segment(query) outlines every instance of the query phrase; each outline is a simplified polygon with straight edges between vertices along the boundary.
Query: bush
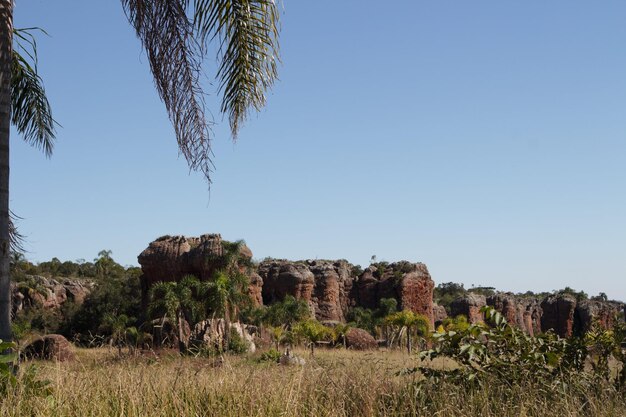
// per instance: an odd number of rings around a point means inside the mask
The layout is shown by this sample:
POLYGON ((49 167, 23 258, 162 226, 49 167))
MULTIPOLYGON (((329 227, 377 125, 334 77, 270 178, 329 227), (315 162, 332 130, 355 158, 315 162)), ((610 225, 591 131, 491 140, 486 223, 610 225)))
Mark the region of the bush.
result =
POLYGON ((502 384, 510 387, 531 381, 542 390, 559 393, 570 383, 572 389, 584 396, 587 391, 603 387, 621 389, 626 379, 623 368, 617 377, 610 375, 608 363, 610 355, 624 363, 624 355, 621 348, 626 332, 622 332, 623 323, 618 323, 613 331, 595 329, 583 339, 563 339, 550 332, 534 337, 528 336, 521 330, 508 324, 503 316, 491 307, 484 307, 480 310, 485 314, 487 325, 471 325, 464 329, 460 328, 434 333, 435 347, 421 354, 421 359, 433 360, 438 357, 452 358, 457 364, 453 369, 432 369, 426 361, 407 372, 420 371, 431 383, 450 382, 470 387, 478 386, 483 387, 487 384, 502 384), (591 373, 584 370, 585 362, 591 360, 592 368, 591 373))
POLYGON ((267 351, 263 352, 260 356, 258 360, 258 362, 278 362, 280 361, 281 353, 277 350, 273 348, 272 348, 267 351))
POLYGON ((246 353, 249 349, 249 344, 234 328, 230 328, 230 335, 228 343, 228 350, 233 353, 240 354, 246 353))

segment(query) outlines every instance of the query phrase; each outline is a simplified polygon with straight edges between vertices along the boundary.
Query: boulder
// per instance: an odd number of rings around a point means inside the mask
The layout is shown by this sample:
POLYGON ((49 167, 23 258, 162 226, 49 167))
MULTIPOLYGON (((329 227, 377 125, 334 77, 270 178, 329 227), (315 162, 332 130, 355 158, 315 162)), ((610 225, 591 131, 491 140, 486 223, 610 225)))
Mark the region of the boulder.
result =
POLYGON ((36 359, 62 361, 74 360, 75 356, 73 348, 70 342, 62 335, 52 334, 33 339, 29 344, 25 346, 21 353, 26 359, 36 359))
POLYGON ((287 349, 284 354, 280 357, 279 361, 280 365, 287 366, 304 366, 307 362, 302 358, 294 354, 288 349, 287 349))
MULTIPOLYGON (((210 319, 197 323, 191 333, 190 340, 191 344, 208 346, 218 349, 222 349, 225 343, 226 327, 226 323, 224 319, 210 319)), ((255 326, 250 326, 236 322, 230 324, 230 331, 235 331, 248 346, 248 352, 252 353, 256 351, 253 332, 255 326)))
POLYGON ((558 335, 562 337, 572 337, 574 330, 574 315, 577 304, 576 298, 567 294, 557 294, 546 297, 541 303, 542 314, 541 319, 541 331, 545 332, 549 330, 553 330, 558 335))
POLYGON ((451 312, 451 316, 455 317, 459 315, 463 315, 467 318, 469 323, 473 324, 481 322, 484 322, 484 315, 479 310, 486 305, 486 296, 470 292, 465 295, 453 301, 450 306, 451 312))
POLYGON ((377 342, 371 334, 364 330, 359 328, 350 328, 346 334, 346 347, 350 349, 357 350, 365 350, 376 349, 378 346, 377 342))

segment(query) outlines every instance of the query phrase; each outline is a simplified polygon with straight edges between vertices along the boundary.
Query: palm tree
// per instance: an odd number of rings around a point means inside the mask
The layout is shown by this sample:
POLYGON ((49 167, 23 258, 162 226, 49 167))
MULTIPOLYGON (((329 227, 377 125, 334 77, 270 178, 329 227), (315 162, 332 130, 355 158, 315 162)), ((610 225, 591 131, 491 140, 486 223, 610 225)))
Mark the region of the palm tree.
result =
POLYGON ((247 293, 248 281, 246 276, 238 272, 229 274, 222 271, 215 272, 213 279, 205 284, 206 304, 208 310, 212 312, 213 318, 219 317, 224 319, 225 329, 224 340, 225 348, 227 348, 230 340, 230 327, 232 320, 237 321, 241 307, 249 302, 249 297, 247 293))
POLYGON ((412 347, 411 336, 414 332, 418 337, 423 337, 427 335, 429 330, 429 322, 427 318, 421 315, 415 313, 409 310, 405 310, 391 314, 385 318, 385 322, 392 326, 395 326, 399 338, 403 331, 406 331, 407 341, 407 351, 410 355, 412 352, 412 347))
POLYGON ((149 315, 152 317, 161 317, 163 323, 167 317, 173 319, 178 333, 179 345, 180 352, 183 353, 187 351, 187 338, 184 332, 184 325, 186 321, 191 324, 201 316, 204 309, 202 301, 203 293, 202 283, 195 276, 188 275, 178 282, 174 281, 170 282, 158 282, 151 289, 150 294, 149 315))
MULTIPOLYGON (((211 121, 205 117, 204 94, 200 82, 201 64, 211 41, 217 42, 218 68, 216 75, 221 96, 221 111, 228 116, 233 140, 251 109, 260 110, 265 104, 265 94, 277 78, 278 52, 278 10, 274 0, 121 0, 122 5, 147 55, 157 91, 165 106, 174 128, 179 148, 192 170, 201 171, 209 183, 213 165, 211 158, 211 121)), ((10 291, 9 268, 10 243, 9 190, 9 146, 10 124, 14 124, 25 140, 43 149, 47 156, 51 154, 54 137, 54 122, 41 80, 36 71, 36 65, 27 65, 29 61, 17 59, 13 46, 13 0, 0 0, 0 339, 11 341, 10 322, 10 291)))

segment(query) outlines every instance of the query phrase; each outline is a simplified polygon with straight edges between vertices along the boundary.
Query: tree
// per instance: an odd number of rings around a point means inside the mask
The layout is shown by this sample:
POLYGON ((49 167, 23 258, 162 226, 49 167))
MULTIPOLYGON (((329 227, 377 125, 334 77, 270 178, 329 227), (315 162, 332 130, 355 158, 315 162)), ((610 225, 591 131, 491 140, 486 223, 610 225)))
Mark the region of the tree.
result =
MULTIPOLYGON (((259 0, 252 2, 240 0, 121 0, 122 5, 146 53, 157 91, 165 106, 174 128, 179 148, 192 170, 202 172, 209 183, 213 165, 211 158, 211 121, 206 118, 203 89, 200 82, 201 64, 211 41, 217 42, 217 78, 221 97, 221 112, 228 116, 233 138, 237 136, 238 131, 251 109, 260 110, 265 104, 265 94, 277 78, 278 54, 278 8, 273 0, 259 0)), ((0 339, 11 341, 10 320, 11 301, 9 271, 10 240, 9 189, 9 148, 10 124, 14 124, 25 140, 51 154, 54 137, 54 123, 43 85, 34 65, 29 65, 27 59, 19 59, 13 47, 13 0, 0 0, 0 339)), ((27 37, 21 38, 19 31, 15 38, 28 41, 27 37)))
POLYGON ((311 319, 297 323, 292 330, 296 337, 305 339, 308 343, 311 351, 311 356, 314 356, 315 343, 332 337, 332 331, 327 327, 312 318, 311 319))
POLYGON ((249 303, 249 298, 247 292, 248 281, 246 276, 240 273, 236 273, 229 275, 222 271, 217 271, 212 281, 206 282, 206 299, 208 310, 212 312, 213 317, 219 317, 224 319, 225 327, 225 337, 224 339, 225 347, 228 347, 230 339, 230 325, 233 320, 237 321, 241 307, 249 303))
POLYGON ((184 325, 185 321, 192 323, 203 313, 203 307, 202 298, 203 294, 202 285, 198 279, 193 276, 188 275, 178 282, 158 282, 151 288, 150 295, 149 313, 151 317, 162 317, 163 321, 168 317, 173 319, 178 333, 179 349, 182 354, 187 351, 187 342, 184 332, 184 325))
POLYGON ((388 316, 385 320, 387 323, 397 328, 397 333, 399 337, 404 329, 406 330, 407 342, 407 351, 410 355, 412 352, 411 333, 415 333, 418 337, 423 337, 427 335, 429 330, 429 322, 427 318, 421 315, 415 313, 409 310, 402 310, 404 311, 394 313, 388 316))

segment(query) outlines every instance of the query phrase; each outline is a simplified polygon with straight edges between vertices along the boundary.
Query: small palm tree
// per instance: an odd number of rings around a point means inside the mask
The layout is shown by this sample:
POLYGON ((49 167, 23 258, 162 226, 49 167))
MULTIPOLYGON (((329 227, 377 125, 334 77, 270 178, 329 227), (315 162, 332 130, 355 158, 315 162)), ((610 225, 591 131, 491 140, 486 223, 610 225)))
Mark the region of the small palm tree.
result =
POLYGON ((347 334, 352 327, 348 324, 338 323, 333 327, 332 332, 333 341, 336 342, 340 339, 342 343, 344 348, 347 348, 347 334))
POLYGON ((292 329, 293 334, 298 338, 304 339, 309 345, 311 356, 314 356, 316 343, 317 343, 323 340, 328 340, 332 335, 332 330, 313 319, 308 320, 297 323, 292 329))
POLYGON ((123 314, 119 315, 109 313, 104 316, 103 321, 103 327, 111 332, 111 340, 113 344, 118 348, 118 352, 121 357, 122 354, 122 348, 125 343, 126 339, 126 332, 130 321, 129 317, 123 314))
POLYGON ((163 323, 167 317, 175 318, 175 325, 178 332, 179 345, 179 349, 181 353, 187 352, 188 342, 184 334, 184 325, 185 321, 192 323, 199 318, 204 310, 202 301, 203 289, 202 283, 198 279, 191 275, 186 275, 180 282, 161 282, 157 283, 151 288, 150 295, 149 314, 153 317, 162 317, 163 323))
POLYGON ((247 277, 238 271, 231 274, 230 275, 223 271, 219 271, 214 274, 213 279, 205 284, 204 289, 204 294, 206 294, 206 306, 207 310, 212 312, 213 318, 223 318, 225 323, 224 348, 228 346, 230 338, 230 326, 232 321, 237 321, 242 307, 249 303, 249 297, 247 291, 248 285, 248 281, 247 277))
POLYGON ((429 322, 427 318, 421 315, 415 313, 409 310, 405 310, 391 314, 384 319, 386 323, 396 328, 398 337, 404 332, 406 332, 407 340, 407 351, 410 355, 412 352, 411 336, 413 332, 417 337, 424 337, 427 335, 430 328, 429 322))

